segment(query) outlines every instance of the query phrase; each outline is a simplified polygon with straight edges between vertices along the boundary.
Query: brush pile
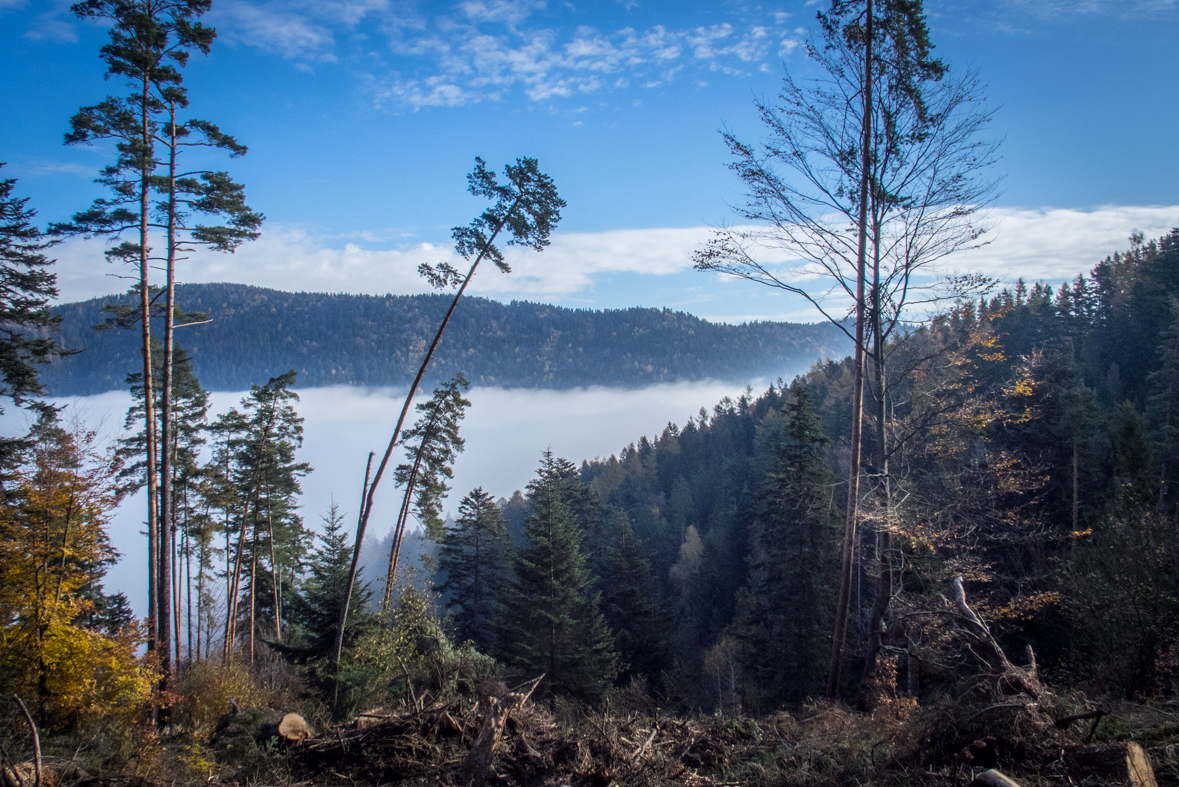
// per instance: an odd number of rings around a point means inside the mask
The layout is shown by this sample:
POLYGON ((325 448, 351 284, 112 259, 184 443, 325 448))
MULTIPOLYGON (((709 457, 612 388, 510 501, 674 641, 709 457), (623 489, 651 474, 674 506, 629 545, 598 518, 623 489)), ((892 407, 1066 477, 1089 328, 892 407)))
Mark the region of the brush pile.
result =
POLYGON ((594 714, 559 720, 552 710, 536 703, 520 704, 503 718, 502 734, 483 771, 472 771, 468 763, 486 737, 488 703, 460 699, 420 708, 408 708, 395 713, 365 713, 347 728, 333 731, 292 751, 294 773, 298 778, 319 784, 331 782, 331 777, 363 784, 521 784, 564 784, 583 787, 613 785, 714 785, 746 783, 752 771, 765 771, 755 761, 774 758, 779 738, 751 720, 714 718, 683 720, 654 716, 594 714))

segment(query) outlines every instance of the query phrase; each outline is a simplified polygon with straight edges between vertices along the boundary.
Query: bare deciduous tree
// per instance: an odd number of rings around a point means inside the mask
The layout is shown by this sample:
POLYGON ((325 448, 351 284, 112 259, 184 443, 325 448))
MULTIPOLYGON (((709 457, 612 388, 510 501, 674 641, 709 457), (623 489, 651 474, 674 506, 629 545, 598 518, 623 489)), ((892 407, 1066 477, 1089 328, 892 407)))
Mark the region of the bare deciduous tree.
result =
POLYGON ((841 588, 832 648, 828 695, 839 694, 859 508, 864 397, 868 358, 872 360, 877 486, 888 508, 887 349, 902 336, 912 310, 971 292, 986 283, 979 277, 940 276, 935 264, 952 252, 978 244, 987 227, 984 210, 995 188, 983 175, 994 159, 996 143, 978 137, 990 118, 977 77, 944 78, 945 66, 928 58, 930 48, 919 3, 866 0, 865 4, 835 1, 829 16, 820 15, 824 42, 808 44, 808 54, 824 75, 803 86, 787 75, 778 103, 755 102, 769 135, 760 145, 749 145, 727 131, 723 136, 735 159, 730 166, 746 186, 746 197, 736 211, 746 225, 720 230, 695 256, 695 266, 779 289, 802 297, 853 341, 855 377, 841 588))

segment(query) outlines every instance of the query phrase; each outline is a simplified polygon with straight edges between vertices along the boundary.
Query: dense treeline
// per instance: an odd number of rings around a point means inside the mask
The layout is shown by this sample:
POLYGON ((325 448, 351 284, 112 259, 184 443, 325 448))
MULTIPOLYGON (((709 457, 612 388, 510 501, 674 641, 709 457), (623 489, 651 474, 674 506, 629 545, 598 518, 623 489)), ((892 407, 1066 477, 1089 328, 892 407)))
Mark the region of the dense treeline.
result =
MULTIPOLYGON (((1179 242, 1178 232, 1103 260, 1090 274, 1058 287, 1018 284, 978 303, 965 302, 894 342, 889 351, 890 419, 892 506, 878 501, 879 469, 867 466, 866 519, 857 547, 852 640, 845 690, 856 697, 856 686, 900 681, 916 697, 935 692, 957 662, 944 660, 944 632, 931 622, 953 576, 961 574, 997 624, 996 635, 1015 652, 1030 643, 1043 668, 1067 672, 1075 684, 1140 696, 1168 690, 1174 677, 1170 656, 1179 640, 1179 522, 1168 483, 1174 467, 1179 400, 1179 242), (893 537, 884 560, 881 533, 886 527, 893 537), (868 628, 880 606, 878 637, 868 628)), ((569 553, 586 557, 614 643, 620 684, 636 677, 665 701, 693 707, 764 711, 821 694, 837 578, 839 530, 845 484, 838 455, 847 450, 852 368, 850 359, 821 363, 789 385, 723 402, 681 427, 673 424, 606 460, 583 464, 578 478, 565 481, 564 506, 578 526, 569 553)), ((459 634, 492 654, 507 656, 520 637, 499 635, 471 622, 470 576, 482 571, 486 610, 496 608, 495 578, 511 571, 511 551, 499 546, 509 530, 523 556, 536 548, 535 519, 553 516, 539 480, 529 497, 501 501, 498 515, 475 493, 444 539, 442 564, 459 634), (481 556, 471 549, 479 521, 489 521, 481 556)), ((512 618, 513 603, 500 600, 502 614, 512 618)), ((547 457, 540 478, 554 473, 547 457)))
MULTIPOLYGON (((1000 641, 1033 645, 1043 665, 1133 696, 1167 689, 1173 677, 1170 658, 1179 636, 1179 548, 1175 495, 1167 487, 1173 471, 1179 418, 1179 232, 1111 257, 1061 288, 1021 283, 981 302, 961 304, 890 347, 890 374, 895 374, 889 437, 897 442, 891 479, 902 502, 890 512, 895 565, 902 567, 887 583, 891 604, 882 640, 885 651, 910 653, 898 674, 939 672, 930 647, 935 635, 915 625, 915 614, 947 589, 948 578, 961 572, 999 621, 1000 641)), ((602 511, 587 532, 615 531, 585 541, 614 545, 632 530, 649 565, 654 595, 644 603, 667 610, 660 649, 644 646, 646 677, 683 701, 724 707, 728 702, 763 709, 822 693, 823 640, 829 631, 841 514, 840 451, 847 451, 851 379, 850 359, 821 363, 791 385, 721 403, 680 428, 670 423, 657 438, 642 438, 615 457, 582 465, 581 476, 602 511), (713 674, 712 699, 684 675, 713 674)), ((867 630, 881 572, 879 529, 861 530, 854 598, 852 660, 863 667, 870 647, 867 630)), ((596 561, 602 588, 620 594, 625 578, 596 561)), ((869 521, 886 514, 872 505, 875 491, 866 493, 869 521)), ((920 694, 920 674, 907 685, 920 694)))
MULTIPOLYGON (((455 314, 426 378, 432 384, 462 372, 474 385, 562 388, 592 385, 638 385, 685 380, 741 380, 805 368, 814 358, 845 352, 840 332, 831 326, 782 323, 714 324, 681 312, 660 309, 578 310, 527 302, 502 303, 469 297, 455 314)), ((387 296, 293 293, 233 284, 190 284, 177 287, 177 304, 186 311, 209 314, 210 322, 180 329, 176 341, 187 350, 203 384, 211 390, 245 390, 258 381, 295 369, 302 386, 349 385, 408 385, 450 300, 447 295, 387 296)), ((45 387, 53 395, 84 395, 123 388, 126 374, 142 365, 136 339, 127 331, 94 332, 91 327, 104 321, 103 307, 127 301, 127 296, 94 299, 55 307, 54 314, 61 318, 60 345, 85 351, 47 367, 42 376, 45 387)))

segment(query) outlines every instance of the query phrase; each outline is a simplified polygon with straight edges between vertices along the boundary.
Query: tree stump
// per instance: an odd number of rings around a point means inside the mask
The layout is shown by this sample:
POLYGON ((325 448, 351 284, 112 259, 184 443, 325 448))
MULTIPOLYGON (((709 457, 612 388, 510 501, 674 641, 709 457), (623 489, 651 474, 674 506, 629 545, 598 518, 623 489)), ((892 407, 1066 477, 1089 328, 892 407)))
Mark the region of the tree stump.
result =
POLYGON ((303 717, 296 713, 287 713, 282 718, 277 727, 277 735, 284 740, 297 745, 314 736, 313 732, 303 717))
POLYGON ((511 711, 523 705, 531 695, 544 675, 533 680, 526 693, 506 693, 498 697, 490 694, 483 695, 480 702, 484 709, 483 720, 478 734, 467 756, 460 767, 457 783, 460 787, 483 787, 487 782, 495 746, 502 734, 504 725, 511 711))

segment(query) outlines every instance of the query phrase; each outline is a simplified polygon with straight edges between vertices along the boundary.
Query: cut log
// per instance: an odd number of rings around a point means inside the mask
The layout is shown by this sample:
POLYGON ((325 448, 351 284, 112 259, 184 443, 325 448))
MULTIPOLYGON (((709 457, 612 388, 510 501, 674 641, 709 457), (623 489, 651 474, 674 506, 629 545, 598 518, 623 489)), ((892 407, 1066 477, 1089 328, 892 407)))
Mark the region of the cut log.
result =
POLYGON ((969 787, 1021 787, 1018 783, 1008 777, 996 769, 990 769, 981 774, 972 781, 969 787))
POLYGON ((278 736, 284 740, 297 745, 314 736, 313 732, 303 717, 296 713, 288 713, 283 716, 278 725, 277 730, 278 736))
POLYGON ((1077 777, 1090 775, 1102 777, 1109 783, 1116 783, 1138 787, 1158 787, 1154 772, 1148 756, 1140 744, 1134 742, 1122 743, 1117 743, 1071 747, 1064 750, 1064 760, 1077 777))

